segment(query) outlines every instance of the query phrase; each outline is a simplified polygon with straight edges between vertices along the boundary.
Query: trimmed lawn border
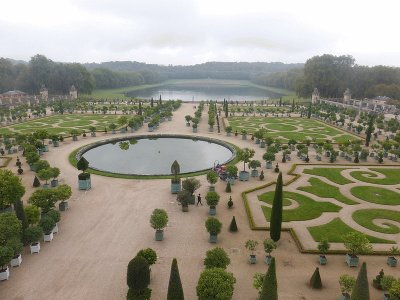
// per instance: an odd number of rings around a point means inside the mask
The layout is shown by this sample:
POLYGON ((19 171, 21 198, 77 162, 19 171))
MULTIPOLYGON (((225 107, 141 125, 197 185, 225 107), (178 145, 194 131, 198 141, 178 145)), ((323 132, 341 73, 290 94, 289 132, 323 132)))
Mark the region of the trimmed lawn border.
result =
MULTIPOLYGON (((293 192, 283 191, 283 199, 285 200, 290 199, 298 203, 298 207, 293 209, 289 209, 285 210, 283 207, 283 215, 282 222, 301 221, 305 221, 315 219, 320 217, 323 213, 328 212, 338 212, 343 208, 339 206, 330 202, 318 202, 311 198, 307 196, 293 192)), ((259 196, 259 200, 268 204, 267 200, 273 201, 274 191, 270 191, 263 194, 259 196)), ((267 206, 262 206, 263 213, 267 221, 269 221, 272 209, 267 206)))
POLYGON ((341 193, 339 188, 328 184, 316 177, 309 177, 311 178, 307 181, 312 185, 308 186, 302 186, 297 188, 297 190, 303 191, 314 195, 321 198, 325 198, 326 199, 331 198, 335 199, 340 202, 347 205, 350 205, 361 204, 346 197, 341 193))
MULTIPOLYGON (((270 227, 266 226, 256 226, 254 221, 248 201, 247 194, 270 186, 276 184, 276 181, 273 181, 266 184, 247 190, 243 191, 241 194, 247 217, 249 222, 249 226, 251 230, 260 231, 268 231, 270 227)), ((319 250, 314 250, 304 249, 303 245, 297 235, 293 228, 287 228, 283 227, 281 231, 285 231, 289 232, 295 243, 300 253, 307 254, 320 254, 319 250)), ((287 175, 291 175, 295 177, 282 185, 287 186, 298 179, 301 175, 293 172, 299 166, 316 166, 327 165, 325 164, 293 164, 287 175)), ((386 256, 391 253, 388 251, 374 251, 371 253, 365 255, 379 255, 386 256)), ((347 250, 328 250, 328 254, 347 254, 347 250)), ((348 164, 333 164, 336 166, 351 166, 348 164)), ((361 165, 364 166, 377 166, 375 165, 361 165)), ((398 167, 398 165, 385 165, 388 166, 394 166, 398 167)))
POLYGON ((323 177, 337 184, 343 185, 351 183, 353 183, 354 182, 350 180, 341 175, 340 172, 346 170, 351 169, 349 168, 312 168, 310 169, 304 169, 303 173, 310 175, 313 175, 323 177))
MULTIPOLYGON (((343 241, 343 236, 348 233, 353 232, 358 232, 358 231, 349 226, 345 223, 339 218, 336 218, 327 223, 319 226, 307 227, 308 230, 313 237, 314 241, 319 242, 324 238, 328 238, 329 242, 333 242, 342 243, 343 241), (331 237, 327 236, 326 232, 331 232, 331 237)), ((370 241, 372 243, 397 244, 393 241, 382 239, 367 235, 367 237, 370 241)))
MULTIPOLYGON (((142 135, 132 136, 129 138, 150 138, 173 137, 181 137, 185 136, 189 139, 196 139, 203 140, 220 144, 227 147, 231 150, 233 150, 233 156, 229 162, 225 165, 234 165, 239 162, 236 156, 236 152, 240 148, 235 145, 221 140, 206 137, 198 136, 175 135, 171 134, 155 134, 153 135, 142 135)), ((122 174, 107 172, 95 169, 89 167, 87 171, 92 174, 109 177, 115 178, 130 179, 172 179, 174 175, 152 175, 122 174)), ((76 149, 69 154, 68 159, 72 166, 76 167, 77 162, 77 158, 81 155, 86 151, 90 149, 95 145, 103 144, 126 139, 126 137, 120 137, 116 138, 103 140, 93 143, 82 146, 76 149)), ((211 169, 207 169, 199 171, 188 173, 183 173, 179 175, 179 178, 193 177, 206 174, 211 169)))
POLYGON ((390 221, 400 222, 400 212, 396 211, 389 210, 383 209, 363 209, 355 211, 352 215, 353 220, 355 221, 360 225, 370 230, 382 233, 391 234, 396 234, 400 233, 400 227, 393 224, 382 222, 389 228, 382 227, 374 224, 373 221, 375 219, 386 219, 390 221))
MULTIPOLYGON (((352 136, 357 139, 365 140, 365 138, 352 132, 346 130, 342 128, 334 126, 334 125, 326 123, 318 119, 314 118, 306 119, 307 118, 295 117, 285 117, 283 118, 294 119, 303 119, 316 121, 318 123, 324 126, 330 127, 336 130, 338 130, 351 136, 352 136)), ((229 117, 227 118, 223 118, 226 119, 223 123, 225 128, 228 126, 230 126, 229 117)), ((341 142, 336 142, 334 141, 330 143, 336 145, 341 144, 341 142)), ((305 144, 300 141, 299 142, 298 144, 305 144)), ((287 144, 283 141, 280 143, 285 144, 287 144)), ((253 116, 248 116, 249 118, 253 118, 253 116)), ((235 117, 242 117, 240 116, 232 116, 235 117)), ((266 118, 273 118, 271 117, 263 117, 266 118)), ((257 118, 263 118, 261 117, 254 117, 257 118)), ((316 144, 314 143, 310 142, 312 143, 310 144, 316 144)))
POLYGON ((359 185, 351 188, 350 193, 355 197, 362 200, 372 203, 383 205, 395 206, 400 205, 400 193, 394 191, 379 187, 373 186, 369 186, 359 185))
MULTIPOLYGON (((399 172, 399 169, 391 169, 375 167, 376 168, 369 168, 369 170, 375 172, 383 174, 386 177, 382 179, 375 178, 378 176, 376 174, 368 171, 356 170, 350 172, 350 176, 362 182, 367 183, 383 185, 394 185, 399 183, 399 177, 396 177, 396 174, 392 174, 386 175, 392 171, 393 172, 399 172), (361 175, 366 174, 372 175, 370 177, 366 177, 361 175)), ((397 167, 399 167, 398 164, 397 167)))

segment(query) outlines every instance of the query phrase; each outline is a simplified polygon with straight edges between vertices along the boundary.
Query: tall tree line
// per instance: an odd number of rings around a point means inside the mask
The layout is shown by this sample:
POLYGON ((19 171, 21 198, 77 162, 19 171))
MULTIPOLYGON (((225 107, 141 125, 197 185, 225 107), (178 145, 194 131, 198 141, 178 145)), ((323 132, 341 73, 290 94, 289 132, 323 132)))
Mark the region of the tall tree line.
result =
POLYGON ((329 54, 325 54, 320 56, 315 56, 307 60, 303 68, 297 68, 282 72, 268 73, 263 73, 252 77, 252 81, 258 84, 280 88, 294 90, 299 96, 306 97, 310 97, 314 88, 318 88, 319 92, 322 97, 333 98, 341 98, 346 88, 349 88, 354 98, 372 98, 378 96, 387 96, 393 99, 400 99, 400 68, 379 65, 373 67, 357 65, 354 58, 348 55, 335 56, 329 54))
POLYGON ((31 94, 38 94, 42 84, 48 88, 50 93, 57 94, 67 94, 72 84, 82 93, 90 93, 96 84, 93 77, 90 73, 83 65, 76 63, 56 63, 42 55, 36 55, 26 64, 22 63, 12 64, 8 59, 0 58, 0 92, 4 92, 10 90, 18 89, 31 94))

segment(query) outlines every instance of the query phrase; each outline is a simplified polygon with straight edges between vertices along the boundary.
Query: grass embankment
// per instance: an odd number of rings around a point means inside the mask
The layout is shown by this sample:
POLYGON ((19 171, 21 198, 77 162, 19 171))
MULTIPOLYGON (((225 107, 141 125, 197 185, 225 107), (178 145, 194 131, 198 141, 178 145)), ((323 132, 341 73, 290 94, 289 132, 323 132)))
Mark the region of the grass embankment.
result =
MULTIPOLYGON (((315 241, 318 242, 326 238, 329 242, 342 243, 344 242, 344 236, 351 232, 359 232, 346 224, 339 218, 335 218, 330 222, 326 224, 318 226, 312 227, 307 227, 310 233, 315 241)), ((395 242, 393 241, 382 239, 367 235, 368 240, 372 243, 395 244, 395 242)))
MULTIPOLYGON (((292 209, 283 209, 283 222, 296 221, 300 221, 309 220, 317 218, 321 216, 323 212, 337 212, 342 208, 334 204, 327 202, 318 202, 306 196, 297 193, 289 192, 284 192, 283 197, 284 201, 292 200, 298 203, 299 207, 292 209)), ((272 203, 275 193, 271 191, 263 194, 259 196, 259 200, 268 203, 272 203)), ((267 221, 270 221, 271 213, 271 208, 266 206, 262 206, 263 212, 265 217, 267 221)))

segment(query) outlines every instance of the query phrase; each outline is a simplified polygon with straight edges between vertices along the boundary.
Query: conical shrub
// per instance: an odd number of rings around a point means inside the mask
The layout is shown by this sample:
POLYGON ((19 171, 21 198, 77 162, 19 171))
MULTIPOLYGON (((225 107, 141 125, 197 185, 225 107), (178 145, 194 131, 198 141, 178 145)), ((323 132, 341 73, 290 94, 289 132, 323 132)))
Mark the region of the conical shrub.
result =
POLYGON ((235 216, 233 216, 232 220, 229 227, 229 231, 232 232, 237 232, 238 230, 235 218, 235 216))
POLYGON ((260 295, 260 300, 278 300, 277 285, 276 272, 275 259, 276 258, 272 257, 268 270, 264 278, 262 289, 260 295))
POLYGON ((317 267, 312 276, 310 280, 310 286, 314 289, 322 289, 322 283, 319 271, 319 268, 317 267))
POLYGON ((231 193, 232 189, 231 191, 231 185, 229 181, 228 181, 225 191, 225 192, 230 193, 231 193))
POLYGON ((350 299, 353 300, 370 300, 369 287, 367 275, 367 270, 366 263, 364 262, 358 274, 358 276, 350 299))
POLYGON ((39 180, 36 175, 33 182, 33 187, 40 187, 41 185, 39 180))
POLYGON ((168 288, 167 300, 184 300, 184 295, 180 277, 176 258, 174 258, 172 262, 170 274, 170 276, 168 288))

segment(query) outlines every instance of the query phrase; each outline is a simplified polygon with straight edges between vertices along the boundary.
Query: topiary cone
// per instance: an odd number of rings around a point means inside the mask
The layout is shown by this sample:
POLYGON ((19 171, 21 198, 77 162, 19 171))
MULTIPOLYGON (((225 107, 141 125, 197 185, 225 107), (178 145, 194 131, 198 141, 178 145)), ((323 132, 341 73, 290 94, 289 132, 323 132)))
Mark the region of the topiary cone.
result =
POLYGON ((40 187, 41 185, 39 180, 36 175, 33 182, 33 187, 40 187))
POLYGON ((351 295, 351 300, 370 300, 369 287, 367 275, 367 269, 366 264, 364 261, 358 274, 356 282, 351 295))
POLYGON ((180 277, 176 258, 174 258, 172 262, 170 274, 169 284, 168 287, 167 300, 184 300, 184 295, 180 277))
POLYGON ((232 220, 229 227, 229 231, 232 232, 237 232, 238 230, 235 218, 235 216, 233 216, 232 220))
POLYGON ((231 193, 231 185, 229 181, 228 181, 225 192, 230 193, 231 193))
POLYGON ((313 289, 322 289, 322 283, 319 271, 319 268, 317 267, 312 276, 310 280, 310 284, 313 289))

